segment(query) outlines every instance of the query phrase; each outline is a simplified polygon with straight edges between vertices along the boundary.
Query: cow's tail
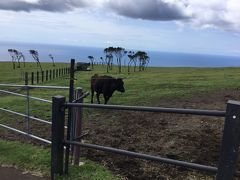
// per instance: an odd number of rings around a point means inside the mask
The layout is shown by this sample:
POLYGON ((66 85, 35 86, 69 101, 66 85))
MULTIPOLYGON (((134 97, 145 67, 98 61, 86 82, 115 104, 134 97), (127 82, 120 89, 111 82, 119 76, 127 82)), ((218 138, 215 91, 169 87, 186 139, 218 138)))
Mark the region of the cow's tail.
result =
POLYGON ((95 81, 98 76, 98 74, 94 74, 91 78, 91 103, 93 103, 94 91, 94 89, 95 81))

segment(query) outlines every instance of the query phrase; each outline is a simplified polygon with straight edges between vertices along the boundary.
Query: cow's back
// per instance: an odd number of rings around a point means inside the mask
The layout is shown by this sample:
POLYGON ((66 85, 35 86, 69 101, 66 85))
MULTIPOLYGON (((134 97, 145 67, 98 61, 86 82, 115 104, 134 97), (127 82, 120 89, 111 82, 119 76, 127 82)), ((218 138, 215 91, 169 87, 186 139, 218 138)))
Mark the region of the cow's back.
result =
POLYGON ((91 77, 91 88, 98 93, 104 93, 104 91, 105 91, 111 87, 111 83, 113 78, 109 76, 103 75, 105 76, 98 76, 96 73, 95 75, 91 77))

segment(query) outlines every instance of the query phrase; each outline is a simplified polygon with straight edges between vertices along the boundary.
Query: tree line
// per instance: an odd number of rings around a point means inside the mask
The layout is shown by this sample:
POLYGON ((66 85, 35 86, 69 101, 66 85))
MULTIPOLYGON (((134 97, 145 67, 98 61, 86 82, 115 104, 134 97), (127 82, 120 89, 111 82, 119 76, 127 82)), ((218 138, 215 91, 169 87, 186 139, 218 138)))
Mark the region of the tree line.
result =
MULTIPOLYGON (((130 73, 130 69, 132 66, 133 65, 134 72, 136 72, 137 66, 138 64, 138 70, 140 71, 144 71, 148 64, 150 60, 150 58, 146 52, 144 51, 138 51, 136 52, 132 51, 128 51, 121 47, 109 47, 104 49, 105 59, 102 57, 100 57, 100 59, 103 65, 105 64, 106 65, 107 73, 113 68, 114 60, 115 58, 116 65, 118 69, 118 72, 121 73, 122 71, 123 62, 122 62, 124 57, 124 66, 126 65, 125 62, 127 56, 128 64, 128 73, 130 73)), ((95 58, 92 56, 88 56, 89 61, 90 60, 92 68, 93 70, 94 62, 95 58)))
MULTIPOLYGON (((19 51, 15 49, 8 49, 8 51, 12 59, 13 69, 15 69, 16 67, 16 62, 17 64, 17 68, 19 68, 21 67, 20 60, 21 62, 21 58, 22 60, 25 68, 25 57, 22 52, 19 51)), ((41 71, 42 71, 41 63, 40 63, 38 51, 32 49, 30 50, 29 51, 29 52, 33 58, 36 62, 38 67, 40 67, 41 71)), ((52 60, 53 66, 55 66, 54 58, 52 54, 49 54, 50 59, 52 60)))

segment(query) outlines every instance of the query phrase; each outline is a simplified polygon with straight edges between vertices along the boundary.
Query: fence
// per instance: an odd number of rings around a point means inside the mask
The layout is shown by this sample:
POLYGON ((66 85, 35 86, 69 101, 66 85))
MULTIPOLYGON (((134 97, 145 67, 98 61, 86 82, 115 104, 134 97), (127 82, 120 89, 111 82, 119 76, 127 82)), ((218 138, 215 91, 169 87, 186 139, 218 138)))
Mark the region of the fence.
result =
MULTIPOLYGON (((52 101, 36 97, 30 96, 30 90, 35 88, 40 89, 60 89, 65 90, 69 89, 69 101, 72 102, 83 102, 83 98, 84 98, 90 94, 87 92, 83 93, 82 89, 78 87, 74 91, 74 80, 75 64, 75 60, 71 60, 71 66, 70 70, 69 68, 65 69, 55 72, 60 75, 63 73, 63 74, 68 73, 70 74, 70 85, 69 87, 57 86, 47 86, 25 85, 4 84, 0 84, 0 87, 13 87, 25 89, 27 91, 26 95, 18 93, 0 89, 0 92, 17 96, 26 98, 26 114, 24 114, 10 110, 2 108, 0 108, 0 110, 8 113, 21 116, 27 118, 27 132, 21 131, 17 129, 8 126, 0 123, 0 127, 4 128, 29 137, 40 141, 48 144, 52 144, 52 142, 48 140, 34 135, 29 133, 29 119, 33 120, 50 125, 53 123, 42 119, 31 116, 30 117, 29 110, 29 100, 31 99, 39 101, 46 103, 52 103, 52 101)), ((69 130, 68 133, 68 138, 72 137, 81 138, 82 136, 81 126, 82 122, 82 111, 78 108, 74 110, 74 114, 72 115, 71 111, 69 111, 69 121, 73 122, 72 125, 75 126, 71 128, 71 134, 69 130)), ((74 164, 79 164, 79 159, 80 155, 79 148, 77 147, 73 147, 72 145, 72 150, 73 154, 70 155, 74 156, 74 164)), ((69 148, 65 150, 67 151, 69 155, 69 148)), ((67 129, 67 126, 64 126, 65 129, 67 129)), ((53 73, 53 77, 55 77, 59 75, 55 76, 53 73)))
MULTIPOLYGON (((52 112, 52 163, 51 174, 53 180, 55 174, 61 174, 68 173, 68 161, 67 161, 69 154, 65 154, 65 164, 63 160, 64 154, 64 146, 68 147, 69 145, 73 145, 103 151, 129 156, 134 158, 138 158, 155 161, 159 162, 193 169, 201 171, 204 171, 216 174, 216 180, 232 180, 236 174, 240 174, 235 172, 238 150, 240 135, 240 102, 232 101, 228 101, 226 111, 207 110, 189 109, 162 108, 158 107, 144 107, 130 106, 108 105, 89 104, 83 103, 66 103, 65 98, 66 97, 58 96, 53 97, 52 112), (139 111, 153 112, 164 113, 187 114, 205 116, 210 116, 225 117, 225 122, 223 135, 221 152, 218 167, 209 166, 181 161, 157 156, 153 156, 119 149, 91 144, 82 143, 72 139, 68 137, 65 140, 64 135, 64 131, 63 124, 64 126, 65 108, 71 109, 72 108, 88 108, 109 109, 116 110, 139 111)), ((72 131, 69 127, 66 131, 72 131)), ((71 123, 67 125, 71 128, 71 123)))
POLYGON ((23 78, 26 85, 30 84, 32 85, 41 83, 55 79, 59 77, 61 77, 65 75, 70 74, 70 68, 60 68, 58 69, 47 70, 40 72, 39 71, 33 72, 25 72, 24 74, 24 78, 23 78))
POLYGON ((11 91, 5 90, 0 89, 1 94, 2 93, 9 94, 20 97, 26 98, 26 104, 25 102, 26 110, 25 114, 21 113, 11 110, 3 108, 0 108, 0 111, 2 111, 12 114, 27 118, 26 119, 27 127, 27 132, 22 131, 15 128, 10 127, 6 125, 0 123, 0 127, 5 128, 7 129, 21 134, 48 144, 51 144, 51 141, 46 139, 44 139, 38 136, 31 134, 29 128, 29 122, 30 120, 37 121, 42 123, 51 125, 53 123, 52 122, 38 118, 32 116, 31 117, 29 112, 30 106, 30 99, 40 101, 46 103, 52 103, 52 101, 36 97, 30 96, 30 90, 33 89, 61 89, 65 90, 70 88, 69 87, 55 86, 43 86, 27 85, 23 85, 5 84, 0 84, 0 87, 10 87, 21 88, 25 90, 26 90, 26 95, 24 94, 16 93, 11 91))
POLYGON ((17 87, 24 87, 27 91, 27 95, 20 94, 4 90, 0 90, 0 92, 26 97, 27 103, 26 114, 23 114, 1 108, 0 109, 1 110, 17 115, 28 117, 28 121, 30 119, 35 120, 49 124, 52 124, 52 140, 50 141, 41 138, 31 134, 29 132, 25 132, 0 124, 0 126, 28 136, 35 139, 51 144, 51 179, 54 179, 55 174, 67 174, 69 161, 70 146, 74 146, 74 154, 79 154, 79 146, 128 156, 135 158, 138 158, 155 161, 188 168, 215 173, 217 180, 232 180, 234 176, 240 174, 235 172, 239 145, 240 135, 240 102, 232 101, 228 101, 226 111, 225 111, 190 109, 179 109, 171 108, 149 107, 128 106, 110 105, 103 105, 82 103, 82 99, 88 94, 79 94, 74 101, 73 83, 74 79, 74 61, 71 61, 70 76, 70 87, 38 86, 28 85, 24 86, 20 85, 12 85, 0 84, 0 86, 17 87), (225 117, 225 123, 222 141, 222 145, 218 167, 209 166, 166 158, 144 154, 108 147, 92 144, 81 143, 75 140, 82 136, 81 129, 72 130, 78 126, 73 124, 81 124, 81 121, 77 122, 72 121, 75 115, 82 117, 82 113, 81 112, 82 108, 94 108, 133 111, 140 111, 164 113, 186 114, 206 116, 210 116, 225 117), (48 103, 52 103, 52 122, 45 122, 45 120, 40 119, 29 116, 29 99, 33 99, 48 103), (67 104, 64 96, 53 96, 52 101, 30 96, 29 91, 32 88, 52 88, 69 89, 69 101, 67 104), (68 109, 67 136, 68 137, 64 138, 65 121, 65 110, 68 109), (65 154, 65 163, 64 160, 64 152, 65 154))

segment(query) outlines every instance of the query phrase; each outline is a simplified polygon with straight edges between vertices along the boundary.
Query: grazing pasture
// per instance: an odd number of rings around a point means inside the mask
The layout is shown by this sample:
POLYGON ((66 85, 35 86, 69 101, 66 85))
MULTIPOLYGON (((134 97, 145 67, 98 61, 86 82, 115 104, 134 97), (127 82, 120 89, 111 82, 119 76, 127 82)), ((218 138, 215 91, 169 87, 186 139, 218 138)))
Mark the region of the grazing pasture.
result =
MULTIPOLYGON (((23 65, 21 68, 12 69, 12 63, 10 62, 0 62, 0 83, 12 83, 23 84, 24 82, 24 72, 28 72, 30 76, 31 71, 32 72, 42 71, 40 69, 35 62, 26 62, 25 68, 23 65)), ((43 63, 45 62, 41 63, 43 72, 45 70, 64 68, 69 67, 69 64, 67 63, 58 63, 57 66, 53 66, 52 63, 43 63)))
POLYGON ((114 92, 114 91, 118 91, 122 93, 124 93, 125 92, 123 79, 121 78, 117 78, 117 79, 110 76, 98 76, 96 73, 95 75, 91 77, 91 103, 93 103, 94 93, 95 91, 96 93, 97 102, 100 104, 100 100, 99 98, 100 94, 103 94, 104 100, 104 104, 107 104, 108 101, 112 96, 114 92))
MULTIPOLYGON (((83 129, 90 134, 83 139, 87 142, 155 155, 209 165, 216 165, 218 161, 223 124, 223 118, 194 117, 189 115, 180 115, 126 112, 116 112, 108 110, 100 110, 84 109, 84 125, 83 129)), ((109 101, 109 104, 136 105, 187 108, 192 108, 225 110, 225 104, 228 99, 240 100, 240 68, 148 68, 143 72, 127 73, 127 67, 123 67, 122 71, 119 75, 117 67, 113 67, 114 69, 108 75, 115 77, 124 78, 125 93, 121 94, 116 91, 113 96, 109 101)), ((170 166, 138 160, 120 156, 116 156, 106 153, 89 150, 84 150, 82 155, 90 159, 98 162, 109 168, 116 174, 133 179, 213 179, 212 175, 170 166)), ((106 68, 100 65, 94 67, 94 71, 80 71, 75 74, 76 79, 75 86, 81 86, 84 91, 90 91, 90 79, 93 74, 106 75, 106 68)), ((10 95, 1 94, 0 107, 6 107, 9 109, 24 113, 25 112, 24 99, 10 95)), ((30 115, 45 119, 50 120, 51 116, 51 106, 39 102, 31 101, 31 108, 30 115)), ((16 127, 25 128, 22 118, 16 120, 15 116, 0 112, 0 121, 16 127)), ((31 95, 47 99, 56 94, 67 96, 68 92, 60 90, 56 91, 45 91, 32 89, 31 95)), ((50 137, 50 129, 41 125, 33 122, 31 126, 32 131, 40 134, 45 137, 50 137)), ((6 67, 2 69, 2 63, 0 63, 0 83, 15 83, 13 75, 9 75, 10 79, 3 73, 12 73, 6 67)), ((44 85, 49 85, 68 86, 70 80, 67 78, 60 78, 44 83, 44 85)), ((20 139, 25 142, 27 140, 4 130, 0 128, 0 137, 7 139, 20 139)), ((91 97, 89 96, 83 102, 90 102, 91 97)), ((18 89, 14 91, 24 93, 24 90, 18 89)), ((10 62, 8 67, 12 68, 10 62)))

